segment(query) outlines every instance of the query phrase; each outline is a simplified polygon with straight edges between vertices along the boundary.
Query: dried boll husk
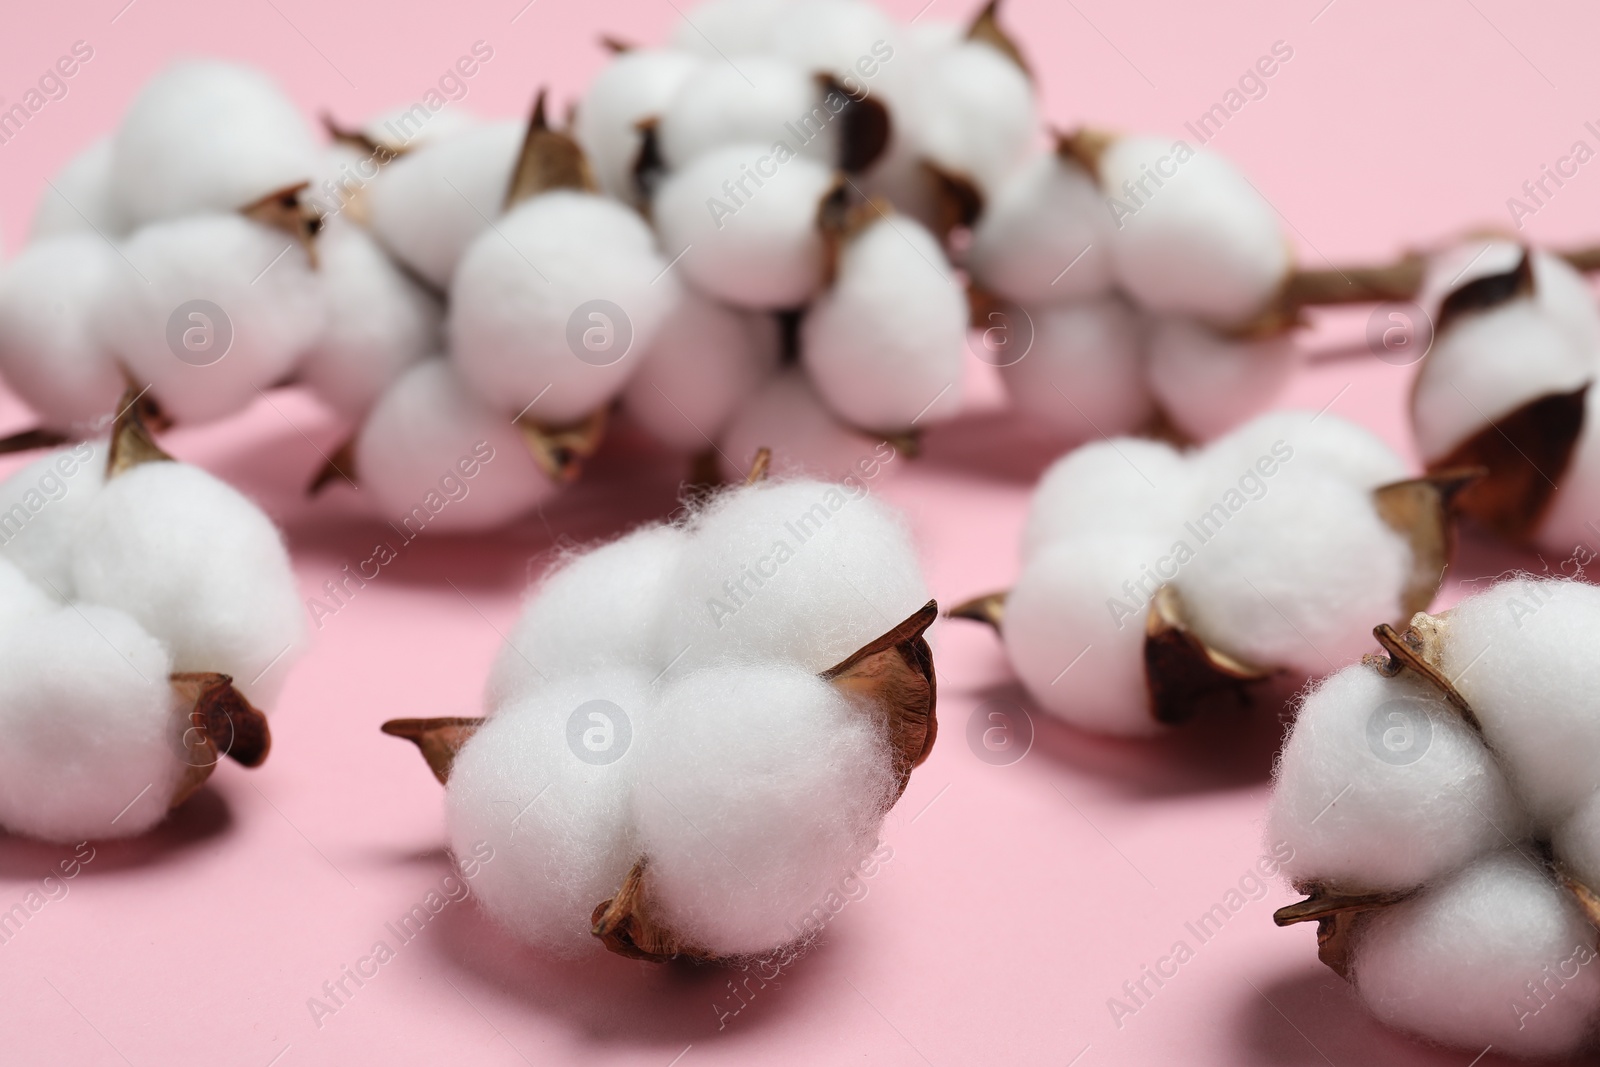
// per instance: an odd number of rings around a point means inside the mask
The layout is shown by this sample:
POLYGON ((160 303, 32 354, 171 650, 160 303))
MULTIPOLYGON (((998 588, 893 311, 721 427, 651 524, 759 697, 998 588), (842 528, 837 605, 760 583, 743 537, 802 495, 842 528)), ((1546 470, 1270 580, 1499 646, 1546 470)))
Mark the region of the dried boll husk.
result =
POLYGON ((32 410, 43 428, 81 436, 97 417, 112 409, 125 386, 124 374, 100 336, 95 320, 100 302, 119 274, 132 273, 105 239, 92 232, 67 232, 35 240, 0 271, 0 376, 32 410))
POLYGON ((1588 501, 1577 495, 1550 527, 1554 540, 1542 541, 1541 527, 1558 498, 1557 485, 1586 485, 1582 471, 1567 472, 1580 440, 1587 440, 1586 392, 1595 375, 1600 348, 1600 316, 1581 276, 1557 257, 1499 242, 1478 248, 1493 269, 1456 286, 1441 296, 1435 316, 1435 340, 1414 383, 1411 405, 1414 433, 1429 468, 1479 464, 1489 470, 1486 478, 1463 495, 1462 509, 1499 535, 1515 541, 1539 540, 1566 552, 1582 530, 1581 510, 1588 501))
POLYGON ((968 312, 967 301, 936 238, 913 219, 895 217, 874 203, 867 221, 843 239, 833 283, 807 310, 800 331, 801 362, 826 405, 850 424, 881 433, 903 432, 949 418, 960 410, 968 312))
POLYGON ((250 67, 213 60, 191 60, 173 64, 150 80, 137 94, 114 137, 110 167, 111 203, 130 228, 190 214, 238 210, 278 191, 310 181, 317 169, 317 150, 310 131, 296 107, 269 77, 250 67))
POLYGON ((607 195, 639 207, 647 203, 635 179, 646 133, 640 126, 658 120, 681 87, 703 62, 696 56, 677 49, 635 49, 617 56, 601 70, 578 105, 573 132, 592 164, 601 190, 607 195))
POLYGON ((1115 221, 1111 236, 1112 266, 1117 283, 1147 309, 1162 314, 1192 317, 1222 329, 1245 325, 1267 308, 1291 272, 1291 250, 1273 209, 1247 179, 1224 157, 1179 141, 1147 136, 1107 137, 1090 132, 1069 138, 1067 150, 1089 162, 1105 195, 1111 199, 1115 221))
POLYGON ((111 187, 112 136, 108 135, 96 140, 77 154, 50 180, 41 194, 30 225, 29 241, 37 242, 49 237, 73 233, 97 233, 112 241, 126 233, 126 225, 113 199, 111 187))
POLYGON ((1022 682, 1041 706, 1088 730, 1138 736, 1192 716, 1212 704, 1245 702, 1248 685, 1281 670, 1314 675, 1361 654, 1365 628, 1350 621, 1375 614, 1401 620, 1428 605, 1440 585, 1451 546, 1450 504, 1470 473, 1379 483, 1403 468, 1398 458, 1358 427, 1310 414, 1269 417, 1187 458, 1161 443, 1129 439, 1084 447, 1057 464, 1042 481, 1024 536, 1024 568, 1012 590, 963 603, 951 614, 996 626, 1022 682), (1240 471, 1275 470, 1267 490, 1248 502, 1232 483, 1240 471), (1232 491, 1242 506, 1220 525, 1213 514, 1232 491), (1180 561, 1164 579, 1150 568, 1175 559, 1180 561))
POLYGON ((869 498, 845 503, 787 564, 785 574, 741 608, 714 646, 693 656, 667 639, 699 640, 684 628, 683 605, 699 596, 697 579, 772 541, 767 523, 801 503, 830 501, 849 487, 810 482, 764 484, 765 452, 757 455, 749 485, 720 494, 680 524, 653 526, 565 562, 537 588, 490 678, 487 718, 391 721, 384 731, 416 742, 436 776, 446 782, 451 844, 489 841, 498 865, 476 888, 488 911, 524 939, 563 955, 603 948, 640 959, 727 959, 764 953, 804 939, 803 918, 819 892, 875 846, 882 819, 931 748, 936 730, 933 661, 923 634, 938 614, 933 602, 922 603, 900 624, 861 644, 881 624, 862 598, 889 612, 925 593, 916 574, 900 596, 875 579, 916 566, 891 514, 869 498), (571 732, 574 713, 603 699, 621 746, 610 759, 583 759, 571 732), (525 795, 523 812, 508 820, 498 799, 525 795), (845 598, 852 581, 864 592, 845 598))
POLYGON ((1308 898, 1276 912, 1278 925, 1317 921, 1319 958, 1354 984, 1357 993, 1382 1020, 1435 1041, 1477 1049, 1487 1041, 1522 1056, 1571 1053, 1588 1038, 1600 987, 1591 970, 1600 911, 1586 831, 1594 806, 1593 720, 1585 678, 1590 658, 1582 636, 1593 631, 1600 602, 1594 589, 1576 582, 1512 579, 1436 617, 1418 613, 1404 634, 1382 625, 1374 632, 1388 653, 1332 677, 1307 698, 1279 766, 1268 832, 1295 850, 1284 871, 1308 898))

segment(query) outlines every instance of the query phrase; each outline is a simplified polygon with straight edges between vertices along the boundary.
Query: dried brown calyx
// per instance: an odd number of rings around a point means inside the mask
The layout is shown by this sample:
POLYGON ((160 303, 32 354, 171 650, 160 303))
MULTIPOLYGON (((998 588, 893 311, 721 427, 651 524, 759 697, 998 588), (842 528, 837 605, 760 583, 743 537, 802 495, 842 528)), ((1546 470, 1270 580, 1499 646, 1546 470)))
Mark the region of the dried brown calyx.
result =
POLYGON ((603 48, 614 55, 622 55, 636 50, 636 46, 630 42, 609 34, 601 34, 599 41, 603 48))
POLYGON ((1342 978, 1348 979, 1355 932, 1365 915, 1399 902, 1414 894, 1415 890, 1401 893, 1342 893, 1315 882, 1302 882, 1295 885, 1296 891, 1306 895, 1304 900, 1283 907, 1274 912, 1273 921, 1280 927, 1311 921, 1317 922, 1318 958, 1342 978))
POLYGON ((976 180, 967 175, 943 168, 931 162, 923 161, 920 166, 931 191, 932 201, 932 225, 934 233, 943 243, 947 243, 955 230, 972 227, 982 215, 985 205, 985 197, 976 180))
MULTIPOLYGON (((234 687, 231 675, 214 672, 175 672, 169 676, 169 684, 186 707, 177 726, 187 766, 168 807, 176 808, 198 790, 210 776, 223 755, 246 767, 255 768, 265 761, 272 743, 267 718, 234 687)), ((110 480, 147 464, 175 461, 152 438, 146 423, 142 392, 130 388, 124 395, 110 435, 106 463, 106 479, 110 480)))
MULTIPOLYGON (((820 675, 857 708, 882 724, 890 743, 891 759, 898 782, 897 798, 903 792, 912 770, 928 757, 937 735, 936 703, 937 691, 932 652, 924 635, 938 615, 937 603, 930 601, 907 619, 820 675)), ((590 918, 592 933, 611 951, 632 958, 661 962, 677 957, 714 961, 719 956, 681 940, 651 911, 647 857, 641 856, 631 867, 614 896, 596 906, 590 918)), ((441 784, 447 782, 455 757, 482 724, 483 718, 394 719, 382 725, 383 732, 414 741, 441 784)))
POLYGON ((816 223, 824 245, 824 285, 831 286, 836 279, 840 260, 844 250, 852 241, 877 221, 893 214, 894 208, 888 201, 878 197, 866 197, 858 192, 855 186, 840 178, 819 204, 816 223))
POLYGON ((546 91, 541 89, 537 95, 521 149, 506 194, 504 206, 507 210, 528 199, 561 188, 595 193, 598 186, 586 157, 576 140, 566 132, 551 128, 546 117, 546 91))
MULTIPOLYGON (((1215 706, 1243 706, 1248 704, 1251 685, 1268 679, 1275 671, 1247 663, 1214 647, 1188 626, 1180 593, 1173 585, 1158 587, 1146 614, 1144 653, 1147 690, 1152 716, 1164 724, 1177 724, 1215 706)), ((1438 593, 1454 547, 1454 504, 1459 495, 1483 473, 1479 469, 1445 471, 1376 488, 1372 494, 1375 511, 1384 523, 1405 537, 1411 548, 1412 564, 1400 597, 1403 616, 1411 618, 1414 629, 1430 617, 1420 614, 1438 593)), ((1007 591, 997 591, 960 603, 947 612, 947 616, 984 623, 1001 632, 1007 591)), ((1378 628, 1380 642, 1395 631, 1387 624, 1378 628)))
POLYGON ((1002 26, 998 17, 1001 0, 989 0, 969 25, 966 36, 970 40, 982 42, 991 45, 1007 56, 1031 79, 1032 72, 1017 42, 1002 26))
POLYGON ((255 222, 281 231, 300 244, 305 251, 311 268, 316 269, 319 262, 315 239, 321 230, 323 223, 322 214, 302 196, 310 187, 310 182, 302 182, 272 192, 239 209, 239 213, 255 222))
POLYGON ((651 217, 654 196, 669 170, 660 146, 658 117, 650 117, 640 121, 635 128, 640 134, 640 145, 630 170, 635 195, 639 208, 647 219, 651 217))
POLYGON ((558 485, 574 482, 581 473, 583 462, 595 454, 603 441, 609 418, 609 409, 601 408, 576 424, 554 427, 546 426, 525 415, 517 419, 516 425, 530 453, 542 471, 558 485))
POLYGON ((892 134, 892 120, 888 108, 877 98, 860 89, 852 90, 830 74, 818 74, 816 80, 828 110, 833 110, 830 100, 836 96, 844 101, 837 114, 839 135, 837 165, 846 174, 858 174, 864 172, 880 159, 889 146, 892 134))
POLYGON ((330 485, 342 480, 353 486, 358 484, 356 480, 357 472, 355 460, 356 437, 352 436, 343 442, 329 455, 308 484, 305 491, 307 497, 316 497, 330 485))
POLYGON ((1082 168, 1098 183, 1100 179, 1100 161, 1104 154, 1119 137, 1115 132, 1086 126, 1065 132, 1058 131, 1054 133, 1056 155, 1062 160, 1074 163, 1082 168))

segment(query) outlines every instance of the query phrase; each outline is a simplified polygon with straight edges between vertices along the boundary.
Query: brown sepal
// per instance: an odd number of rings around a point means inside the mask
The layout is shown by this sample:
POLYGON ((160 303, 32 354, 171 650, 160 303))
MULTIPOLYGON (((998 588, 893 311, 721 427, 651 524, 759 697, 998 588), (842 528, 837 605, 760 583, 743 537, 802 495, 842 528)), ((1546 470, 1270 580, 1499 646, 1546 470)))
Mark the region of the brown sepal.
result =
POLYGON ((518 419, 516 424, 531 455, 544 473, 558 484, 569 484, 581 474, 583 461, 593 456, 603 441, 610 411, 602 407, 577 424, 564 427, 547 428, 525 416, 518 419))
POLYGON ((1009 591, 1000 591, 976 597, 957 605, 946 612, 946 617, 963 619, 987 624, 997 632, 1001 632, 1004 615, 1004 605, 1009 591))
POLYGON ((1456 288, 1442 299, 1434 325, 1435 336, 1442 336, 1451 324, 1465 315, 1494 308, 1518 298, 1530 296, 1534 293, 1535 283, 1530 252, 1525 249, 1516 267, 1509 271, 1477 278, 1456 288))
POLYGON ((933 223, 935 234, 945 242, 955 229, 972 226, 983 213, 985 201, 982 191, 971 178, 924 161, 921 165, 933 190, 933 223))
POLYGON ((1317 921, 1318 959, 1341 977, 1348 980, 1355 933, 1368 914, 1404 900, 1414 892, 1351 894, 1337 892, 1315 883, 1304 883, 1295 888, 1308 895, 1305 900, 1278 909, 1273 916, 1274 923, 1281 927, 1301 922, 1317 921))
POLYGON ((824 286, 831 286, 836 279, 839 265, 845 247, 857 236, 879 219, 887 216, 894 210, 888 202, 880 198, 865 198, 854 191, 854 187, 840 179, 818 205, 817 226, 822 238, 824 247, 824 286))
POLYGON ((52 430, 41 428, 33 428, 15 433, 0 439, 0 455, 57 447, 70 442, 72 438, 52 430))
POLYGON ((173 457, 160 448, 151 435, 147 422, 142 390, 130 388, 124 392, 119 402, 119 412, 113 423, 109 439, 106 474, 108 480, 146 463, 173 461, 173 457))
POLYGON ((314 498, 331 484, 342 479, 352 485, 357 485, 356 478, 355 454, 356 438, 351 437, 338 446, 312 478, 305 491, 307 498, 314 498))
POLYGON ((1368 661, 1387 677, 1393 677, 1403 669, 1409 669, 1443 697, 1458 713, 1467 724, 1481 734, 1481 725, 1469 704, 1439 667, 1442 641, 1438 628, 1439 620, 1420 612, 1413 617, 1410 627, 1403 634, 1386 622, 1374 627, 1374 636, 1390 657, 1387 661, 1368 661))
POLYGON ((591 931, 609 951, 625 957, 652 962, 665 962, 679 956, 708 961, 717 958, 712 953, 682 944, 666 929, 650 918, 645 881, 647 861, 640 858, 628 872, 614 897, 597 905, 591 916, 591 931))
POLYGON ((889 109, 878 99, 860 90, 852 91, 830 74, 820 74, 815 77, 825 97, 836 92, 847 101, 837 115, 839 135, 837 164, 840 170, 850 174, 863 173, 879 160, 888 148, 892 134, 892 121, 889 109))
POLYGON ((1118 135, 1107 130, 1090 127, 1079 127, 1071 132, 1055 132, 1055 150, 1058 157, 1074 162, 1081 167, 1098 183, 1100 161, 1105 152, 1118 139, 1118 135))
POLYGON ((1004 298, 980 286, 977 282, 969 280, 967 288, 967 296, 969 308, 969 329, 985 330, 993 323, 995 316, 1004 316, 1014 306, 1004 298))
POLYGON ((446 784, 456 755, 485 721, 482 717, 444 717, 429 719, 397 719, 387 721, 380 726, 383 733, 412 741, 418 748, 429 767, 441 784, 446 784))
POLYGON ((302 200, 301 194, 309 188, 310 182, 301 182, 268 194, 256 201, 241 208, 239 213, 255 222, 281 231, 299 243, 305 251, 311 268, 316 269, 319 263, 315 240, 323 225, 322 215, 310 204, 302 200))
POLYGON ((1570 249, 1556 253, 1561 258, 1577 270, 1584 272, 1591 272, 1600 271, 1600 246, 1588 246, 1579 248, 1570 249))
POLYGON ((546 116, 546 91, 542 88, 537 95, 534 107, 505 198, 503 206, 507 210, 532 197, 557 189, 571 189, 594 193, 598 187, 587 159, 577 141, 566 133, 550 128, 546 116))
POLYGON ((1211 647, 1188 629, 1178 591, 1166 584, 1158 589, 1147 612, 1144 651, 1145 670, 1151 713, 1157 721, 1168 724, 1179 724, 1215 703, 1243 707, 1249 703, 1248 684, 1268 678, 1271 673, 1243 663, 1211 647))
POLYGON ((1001 25, 997 16, 1001 0, 990 0, 970 24, 966 35, 969 40, 980 41, 996 48, 1013 61, 1031 80, 1032 72, 1020 48, 1012 36, 1001 25))
POLYGON ((614 55, 621 55, 634 51, 637 47, 631 43, 613 35, 602 33, 599 38, 601 46, 614 55))
POLYGON ((750 468, 745 477, 744 486, 752 486, 766 481, 769 475, 772 456, 772 449, 763 446, 757 449, 756 453, 752 460, 750 468))
POLYGON ((640 146, 630 171, 635 194, 642 212, 646 218, 650 217, 655 192, 669 169, 660 148, 659 135, 659 121, 655 116, 640 121, 636 127, 641 136, 640 146))
POLYGON ((254 768, 265 762, 271 747, 270 728, 265 715, 251 704, 235 687, 231 675, 213 672, 181 672, 170 675, 170 682, 174 689, 187 700, 193 700, 192 724, 208 739, 214 754, 228 756, 245 767, 254 768))
POLYGON ((1547 395, 1529 402, 1471 437, 1429 467, 1429 474, 1464 468, 1483 468, 1487 475, 1460 491, 1456 507, 1501 537, 1521 544, 1529 540, 1545 514, 1566 471, 1584 422, 1587 384, 1572 392, 1547 395))
POLYGON ((936 681, 931 649, 923 635, 938 616, 937 603, 931 600, 905 620, 820 676, 842 693, 864 703, 887 724, 895 768, 899 781, 896 799, 904 791, 912 769, 924 761, 933 746, 937 732, 936 705, 936 681))
POLYGON ((382 155, 395 156, 403 153, 404 149, 397 151, 375 141, 360 129, 341 126, 329 112, 324 111, 321 116, 321 124, 333 142, 356 150, 368 156, 382 155))
POLYGON ((1555 871, 1557 882, 1572 898, 1584 915, 1585 919, 1593 926, 1600 930, 1600 894, 1585 883, 1579 880, 1561 865, 1556 864, 1555 871))
POLYGON ((1412 565, 1401 596, 1402 622, 1429 608, 1441 585, 1454 547, 1453 501, 1460 491, 1486 474, 1482 468, 1462 470, 1442 470, 1432 475, 1388 484, 1374 489, 1372 495, 1377 513, 1384 523, 1406 538, 1411 549, 1412 565))

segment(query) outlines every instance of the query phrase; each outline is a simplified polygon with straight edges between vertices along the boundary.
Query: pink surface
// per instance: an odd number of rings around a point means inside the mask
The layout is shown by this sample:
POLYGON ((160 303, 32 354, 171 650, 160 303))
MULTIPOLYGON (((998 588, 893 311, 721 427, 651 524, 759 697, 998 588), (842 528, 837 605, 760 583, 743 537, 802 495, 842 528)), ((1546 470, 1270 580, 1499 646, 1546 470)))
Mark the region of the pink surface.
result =
MULTIPOLYGON (((274 754, 257 773, 225 765, 199 797, 146 840, 108 845, 0 951, 0 1062, 94 1064, 565 1063, 668 1064, 1467 1064, 1475 1053, 1429 1049, 1374 1024, 1315 958, 1311 929, 1275 930, 1269 915, 1289 894, 1275 883, 1203 945, 1184 926, 1222 900, 1257 861, 1272 751, 1282 730, 1272 709, 1249 721, 1212 721, 1150 745, 1097 740, 1036 717, 1033 749, 1011 767, 981 763, 964 742, 969 717, 984 700, 1023 701, 990 634, 961 623, 936 630, 942 739, 885 827, 893 857, 829 926, 825 942, 734 1014, 727 972, 656 967, 608 958, 580 966, 551 964, 507 941, 468 903, 452 904, 332 1015, 315 1020, 306 1002, 361 957, 446 874, 439 789, 411 747, 376 731, 387 717, 470 713, 523 587, 557 544, 595 539, 672 510, 678 468, 622 437, 593 467, 588 481, 512 531, 474 540, 424 536, 318 631, 273 714, 274 754), (1182 938, 1196 954, 1133 1015, 1114 1021, 1106 1003, 1182 938)), ((1015 0, 1009 15, 1038 65, 1050 120, 1181 131, 1280 38, 1295 56, 1217 138, 1283 214, 1305 260, 1376 258, 1474 223, 1509 225, 1505 201, 1599 119, 1594 14, 1569 3, 1533 12, 1504 0, 1400 4, 1353 0, 1167 5, 1015 0)), ((135 87, 174 54, 216 53, 256 62, 280 76, 303 106, 350 119, 419 95, 480 38, 496 53, 472 83, 467 105, 488 113, 519 113, 540 82, 568 98, 603 61, 596 33, 659 40, 675 17, 672 0, 328 4, 302 0, 98 0, 87 5, 12 5, 0 43, 0 92, 9 104, 78 39, 95 49, 69 90, 0 150, 0 226, 14 251, 44 180, 84 142, 111 127, 135 87)), ((937 597, 946 603, 1008 583, 1031 480, 1051 453, 1004 417, 982 410, 935 436, 925 458, 885 480, 880 492, 911 515, 937 597)), ((284 391, 227 426, 171 434, 169 448, 251 490, 287 529, 306 597, 384 534, 346 490, 308 506, 297 491, 342 432, 307 398, 284 391)), ((1283 401, 1356 417, 1404 448, 1403 402, 1411 371, 1360 358, 1308 370, 1283 401)), ((1534 239, 1573 242, 1600 236, 1600 163, 1594 163, 1528 221, 1534 239)), ((72 849, 0 837, 0 909, 19 900, 72 849)), ((1531 561, 1469 543, 1456 572, 1472 578, 1531 561)), ((936 0, 925 17, 964 17, 972 3, 936 0)), ((1332 344, 1359 331, 1360 317, 1322 331, 1332 344)), ((0 431, 27 421, 8 401, 0 431)), ((922 0, 890 4, 909 18, 922 0)))

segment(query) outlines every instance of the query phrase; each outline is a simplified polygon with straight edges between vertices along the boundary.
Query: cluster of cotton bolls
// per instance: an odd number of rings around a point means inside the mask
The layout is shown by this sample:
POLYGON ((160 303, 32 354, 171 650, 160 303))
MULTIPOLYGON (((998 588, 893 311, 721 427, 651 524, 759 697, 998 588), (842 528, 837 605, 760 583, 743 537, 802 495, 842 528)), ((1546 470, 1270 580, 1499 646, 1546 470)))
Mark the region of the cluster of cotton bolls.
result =
POLYGON ((798 939, 816 902, 875 846, 883 817, 934 740, 932 663, 920 634, 936 616, 900 518, 857 485, 788 481, 724 491, 682 524, 648 527, 565 561, 535 590, 488 681, 486 720, 401 720, 384 728, 428 747, 433 724, 476 731, 436 772, 446 778, 449 835, 461 853, 486 840, 497 858, 474 883, 484 907, 522 939, 563 955, 599 946, 651 958, 757 956, 798 939), (892 676, 894 697, 881 687, 892 676))
MULTIPOLYGON (((1207 670, 1239 680, 1258 679, 1277 669, 1316 676, 1356 659, 1369 646, 1373 620, 1401 620, 1431 601, 1443 568, 1431 552, 1413 552, 1411 528, 1392 524, 1381 501, 1385 492, 1427 487, 1406 481, 1403 461, 1367 430, 1326 413, 1286 412, 1265 415, 1200 449, 1184 453, 1162 442, 1125 438, 1083 446, 1054 464, 1037 489, 1023 537, 1021 573, 994 616, 1014 669, 1038 705, 1083 729, 1123 735, 1150 734, 1194 712, 1180 664, 1153 658, 1150 642, 1172 630, 1205 659, 1207 670)), ((1429 522, 1442 521, 1442 512, 1423 512, 1429 522)), ((1432 524, 1435 545, 1444 532, 1432 524)))
POLYGON ((303 618, 284 546, 275 527, 248 499, 201 470, 139 449, 123 435, 84 442, 39 458, 0 484, 0 826, 17 833, 67 842, 138 834, 155 824, 203 783, 222 754, 252 767, 264 759, 270 742, 257 704, 270 704, 304 642, 303 618))
POLYGON ((1157 424, 1194 440, 1210 440, 1269 406, 1295 367, 1292 321, 1277 309, 1293 267, 1290 247, 1273 208, 1228 160, 1209 149, 1155 136, 1116 136, 1087 131, 1061 139, 1054 151, 1038 155, 1000 185, 975 226, 967 264, 974 284, 991 298, 976 317, 1016 404, 1072 440, 1133 433, 1157 424))
POLYGON ((1429 468, 1481 463, 1491 471, 1481 486, 1462 495, 1462 508, 1501 535, 1563 553, 1594 543, 1593 523, 1600 518, 1600 394, 1590 387, 1600 372, 1600 311, 1585 277, 1562 257, 1502 240, 1465 242, 1432 260, 1420 300, 1433 316, 1435 337, 1414 386, 1410 411, 1418 447, 1429 468))
POLYGON ((577 109, 576 131, 606 191, 645 210, 686 289, 622 398, 624 409, 664 441, 689 452, 720 446, 725 471, 764 444, 783 460, 829 474, 849 469, 883 439, 900 441, 960 409, 968 306, 963 287, 943 247, 942 190, 992 187, 1019 164, 1037 130, 1031 84, 1014 51, 993 30, 991 11, 968 31, 952 24, 897 24, 867 0, 714 0, 688 12, 667 47, 624 50, 597 78, 577 109))
POLYGON ((1352 981, 1358 995, 1383 1021, 1440 1042, 1538 1056, 1568 1056, 1591 1038, 1600 1006, 1600 964, 1595 963, 1600 879, 1600 716, 1595 709, 1596 666, 1591 646, 1600 627, 1600 591, 1579 581, 1515 579, 1503 581, 1434 618, 1419 614, 1407 635, 1390 643, 1393 660, 1349 667, 1322 682, 1305 698, 1277 768, 1267 833, 1294 848, 1284 872, 1309 899, 1279 911, 1279 924, 1317 919, 1322 959, 1352 981))

